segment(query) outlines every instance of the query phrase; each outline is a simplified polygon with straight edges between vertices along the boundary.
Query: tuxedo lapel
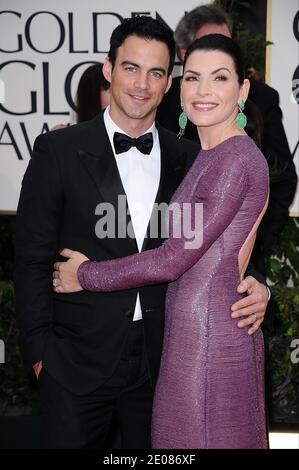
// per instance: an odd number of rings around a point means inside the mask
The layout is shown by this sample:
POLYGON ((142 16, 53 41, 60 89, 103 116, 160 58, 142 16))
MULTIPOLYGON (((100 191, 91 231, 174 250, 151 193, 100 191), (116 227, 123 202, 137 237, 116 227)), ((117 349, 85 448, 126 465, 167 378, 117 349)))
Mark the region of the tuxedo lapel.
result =
POLYGON ((113 154, 109 141, 107 141, 101 153, 97 154, 92 154, 82 149, 78 151, 79 156, 89 175, 95 184, 104 201, 112 204, 116 209, 118 202, 118 195, 125 195, 125 193, 118 170, 113 154))
MULTIPOLYGON (((94 183, 102 198, 105 203, 110 203, 114 208, 116 216, 116 221, 122 219, 126 226, 131 225, 131 219, 126 198, 125 202, 126 214, 118 213, 119 203, 119 196, 122 196, 122 202, 126 194, 121 179, 112 149, 104 124, 102 116, 94 119, 91 123, 91 132, 87 141, 85 148, 81 148, 78 152, 79 157, 94 183)), ((126 238, 128 245, 128 252, 130 253, 138 251, 136 239, 128 236, 126 238)), ((123 213, 124 208, 124 203, 120 208, 123 213)))

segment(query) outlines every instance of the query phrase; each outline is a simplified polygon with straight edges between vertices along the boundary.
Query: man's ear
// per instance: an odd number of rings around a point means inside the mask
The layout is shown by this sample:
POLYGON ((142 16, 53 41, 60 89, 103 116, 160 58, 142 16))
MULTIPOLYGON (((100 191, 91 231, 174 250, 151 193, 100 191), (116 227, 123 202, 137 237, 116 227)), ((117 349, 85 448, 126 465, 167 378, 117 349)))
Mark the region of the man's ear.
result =
POLYGON ((186 53, 186 49, 182 48, 178 48, 177 51, 178 58, 180 59, 182 63, 184 62, 184 58, 186 53))
POLYGON ((169 90, 171 86, 172 82, 172 75, 170 74, 168 78, 167 86, 165 91, 164 94, 166 94, 169 90))
POLYGON ((105 78, 109 83, 111 83, 112 65, 108 57, 106 57, 104 61, 103 67, 102 71, 105 78))

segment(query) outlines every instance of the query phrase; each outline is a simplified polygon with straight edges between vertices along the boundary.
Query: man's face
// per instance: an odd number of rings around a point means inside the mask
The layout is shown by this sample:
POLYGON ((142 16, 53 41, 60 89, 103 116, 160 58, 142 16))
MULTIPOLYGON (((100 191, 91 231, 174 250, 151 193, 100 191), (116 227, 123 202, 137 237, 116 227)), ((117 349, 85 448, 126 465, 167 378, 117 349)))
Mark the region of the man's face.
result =
POLYGON ((144 120, 146 124, 151 125, 155 118, 156 110, 162 99, 164 94, 169 89, 171 82, 171 77, 167 76, 169 61, 169 51, 167 45, 159 41, 140 38, 138 36, 132 35, 127 38, 117 51, 115 64, 113 70, 110 62, 107 58, 104 65, 104 74, 106 79, 111 82, 110 91, 110 113, 112 118, 120 127, 124 128, 128 120, 144 120))
MULTIPOLYGON (((211 23, 205 25, 198 29, 193 39, 199 39, 204 36, 211 34, 221 34, 231 38, 231 34, 226 24, 217 24, 211 23)), ((179 55, 183 62, 185 56, 186 50, 187 49, 180 48, 179 55)))
POLYGON ((221 34, 231 38, 231 34, 226 24, 214 24, 210 23, 212 24, 207 24, 201 27, 196 33, 194 39, 199 39, 204 36, 211 34, 221 34))

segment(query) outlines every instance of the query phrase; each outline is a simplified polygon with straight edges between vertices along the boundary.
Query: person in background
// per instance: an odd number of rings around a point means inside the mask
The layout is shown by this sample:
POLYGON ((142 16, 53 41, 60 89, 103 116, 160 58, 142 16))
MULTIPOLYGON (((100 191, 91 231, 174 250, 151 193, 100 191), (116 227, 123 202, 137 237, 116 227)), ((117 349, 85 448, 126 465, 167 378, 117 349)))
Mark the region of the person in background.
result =
MULTIPOLYGON (((295 195, 297 184, 297 178, 295 166, 292 159, 282 120, 282 114, 279 104, 279 97, 278 92, 261 81, 251 80, 249 95, 250 107, 246 108, 248 123, 246 130, 260 147, 268 163, 270 172, 270 196, 268 208, 257 233, 257 238, 251 260, 257 271, 265 275, 265 257, 271 253, 273 245, 277 240, 287 221, 289 213, 289 208, 295 195), (260 124, 254 126, 255 136, 250 130, 251 120, 249 114, 254 114, 256 121, 260 124)), ((208 34, 219 33, 229 37, 232 37, 232 22, 226 13, 214 5, 206 4, 195 8, 183 17, 179 22, 174 33, 178 58, 183 61, 187 49, 194 40, 208 34)), ((181 77, 175 77, 169 91, 165 96, 157 111, 157 120, 163 126, 177 133, 179 129, 178 120, 181 113, 180 88, 181 77)), ((196 127, 189 121, 185 131, 185 137, 198 142, 198 135, 196 127)))
MULTIPOLYGON (((93 118, 109 105, 110 93, 110 85, 103 75, 102 69, 104 65, 101 63, 96 63, 87 68, 83 73, 79 81, 76 96, 76 108, 75 119, 76 123, 87 121, 93 118)), ((67 126, 64 124, 59 124, 50 129, 53 130, 61 129, 67 126)))
POLYGON ((109 104, 110 94, 109 87, 110 89, 110 84, 105 78, 102 71, 103 67, 103 63, 98 63, 87 68, 81 76, 78 86, 76 100, 76 104, 77 122, 80 123, 91 119, 98 115, 102 109, 105 109, 109 104))

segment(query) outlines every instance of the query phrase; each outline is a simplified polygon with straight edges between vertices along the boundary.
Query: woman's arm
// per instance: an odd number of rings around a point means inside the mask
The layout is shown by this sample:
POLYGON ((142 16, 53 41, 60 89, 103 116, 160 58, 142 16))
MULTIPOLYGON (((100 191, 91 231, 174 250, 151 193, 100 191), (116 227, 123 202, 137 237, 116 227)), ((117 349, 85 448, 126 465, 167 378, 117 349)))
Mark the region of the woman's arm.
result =
MULTIPOLYGON (((179 237, 175 236, 179 221, 173 224, 169 239, 161 247, 134 255, 109 261, 98 262, 92 261, 87 261, 81 264, 78 270, 78 278, 81 285, 84 289, 92 291, 114 291, 128 289, 146 285, 163 283, 175 280, 194 265, 224 231, 231 222, 241 206, 247 190, 248 180, 246 170, 237 155, 232 152, 231 156, 215 161, 215 165, 211 165, 211 170, 200 179, 196 189, 190 200, 192 224, 195 220, 195 214, 198 207, 196 203, 203 203, 203 222, 200 228, 202 232, 202 241, 197 232, 197 239, 191 241, 185 232, 179 237)), ((180 210, 178 216, 186 217, 185 203, 179 206, 180 210)), ((190 226, 189 220, 186 225, 190 226)))

